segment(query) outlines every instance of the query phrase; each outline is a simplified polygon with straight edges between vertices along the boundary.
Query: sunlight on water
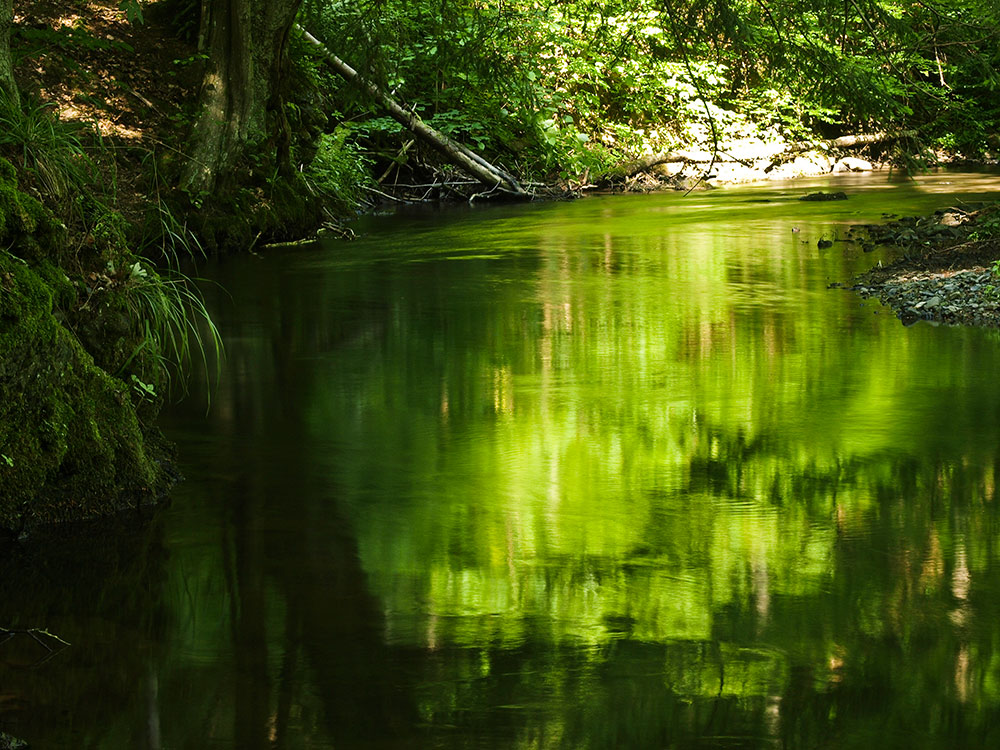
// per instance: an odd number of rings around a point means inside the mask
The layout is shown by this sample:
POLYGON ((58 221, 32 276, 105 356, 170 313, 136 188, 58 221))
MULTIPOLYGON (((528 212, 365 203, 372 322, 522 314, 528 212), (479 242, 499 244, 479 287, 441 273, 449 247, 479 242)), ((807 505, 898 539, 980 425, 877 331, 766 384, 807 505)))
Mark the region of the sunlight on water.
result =
MULTIPOLYGON (((852 192, 845 203, 804 203, 794 199, 828 182, 749 187, 691 196, 596 197, 570 204, 498 208, 372 221, 357 242, 265 260, 263 299, 277 298, 290 322, 274 360, 277 405, 298 445, 285 471, 301 476, 294 497, 262 496, 259 513, 314 517, 328 507, 349 532, 382 645, 411 656, 405 675, 421 728, 443 744, 513 746, 580 747, 653 747, 664 741, 802 746, 833 726, 865 736, 864 725, 808 717, 793 705, 804 696, 851 716, 865 690, 882 690, 890 716, 911 676, 958 672, 919 700, 965 706, 957 686, 986 706, 998 705, 1000 690, 982 681, 994 663, 987 646, 997 629, 967 603, 954 607, 955 576, 966 591, 987 583, 994 547, 971 530, 985 518, 975 509, 990 501, 997 443, 998 393, 988 376, 1000 365, 994 334, 900 325, 876 305, 827 287, 873 262, 845 240, 851 224, 937 208, 957 183, 971 193, 997 188, 997 178, 931 176, 912 182, 845 177, 834 187, 852 192), (906 646, 915 628, 939 639, 933 657, 906 646), (622 691, 638 703, 621 716, 622 691), (828 250, 817 250, 818 239, 839 240, 828 250)), ((249 374, 241 389, 272 388, 249 374)), ((319 538, 302 561, 324 552, 319 538)))
POLYGON ((1000 706, 1000 594, 997 498, 1000 344, 994 332, 902 325, 877 304, 829 287, 888 256, 864 254, 847 240, 849 225, 982 200, 1000 188, 996 175, 938 174, 907 181, 871 175, 746 187, 690 195, 598 196, 571 203, 465 209, 365 219, 355 242, 226 261, 207 270, 233 297, 206 289, 227 342, 228 360, 207 421, 197 398, 175 408, 168 422, 187 476, 164 519, 162 577, 152 584, 162 617, 141 634, 154 646, 117 669, 147 672, 156 692, 87 736, 100 748, 137 733, 154 704, 169 747, 463 747, 487 748, 839 747, 987 747, 1000 739, 993 717, 1000 706), (795 199, 816 189, 848 191, 848 201, 816 204, 795 199))

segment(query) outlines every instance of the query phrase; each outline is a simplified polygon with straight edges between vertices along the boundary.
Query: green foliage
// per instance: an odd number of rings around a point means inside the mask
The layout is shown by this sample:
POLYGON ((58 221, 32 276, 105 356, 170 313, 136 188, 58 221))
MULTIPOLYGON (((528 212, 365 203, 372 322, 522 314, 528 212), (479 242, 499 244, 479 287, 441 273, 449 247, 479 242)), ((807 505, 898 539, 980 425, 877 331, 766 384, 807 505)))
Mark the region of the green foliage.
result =
POLYGON ((323 134, 320 138, 315 156, 304 172, 305 178, 315 191, 344 208, 354 208, 365 201, 364 187, 372 182, 369 172, 370 162, 351 139, 352 134, 350 128, 342 127, 329 134, 323 134))
POLYGON ((119 9, 125 12, 129 23, 144 23, 144 18, 142 6, 138 0, 122 0, 119 4, 119 9))
POLYGON ((22 104, 17 95, 0 91, 0 155, 7 155, 40 196, 64 217, 73 215, 78 204, 77 197, 85 192, 96 176, 96 166, 85 150, 80 136, 82 127, 61 122, 52 114, 50 104, 22 104))
MULTIPOLYGON (((302 22, 346 59, 440 129, 494 158, 515 160, 524 169, 565 175, 593 169, 639 152, 694 145, 713 146, 720 137, 765 137, 776 130, 789 139, 915 127, 970 154, 981 153, 1000 120, 1000 100, 993 94, 1000 85, 1000 58, 994 41, 1000 27, 1000 15, 992 4, 971 0, 945 6, 937 2, 901 5, 889 0, 833 1, 778 0, 768 3, 587 0, 553 3, 377 0, 332 4, 305 0, 302 22)), ((400 129, 378 117, 368 123, 372 151, 396 152, 388 139, 400 129)), ((369 104, 344 91, 339 104, 361 118, 370 117, 369 104)))

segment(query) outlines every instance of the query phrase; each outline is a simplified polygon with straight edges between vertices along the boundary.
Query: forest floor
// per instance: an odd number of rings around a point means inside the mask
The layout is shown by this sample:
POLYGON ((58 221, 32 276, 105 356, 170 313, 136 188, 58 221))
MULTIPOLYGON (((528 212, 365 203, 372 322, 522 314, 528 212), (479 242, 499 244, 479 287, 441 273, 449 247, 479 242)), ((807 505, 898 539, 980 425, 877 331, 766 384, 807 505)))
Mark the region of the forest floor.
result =
POLYGON ((922 320, 942 324, 1000 327, 1000 280, 997 265, 1000 260, 1000 207, 994 205, 968 213, 942 211, 930 217, 910 217, 884 225, 859 227, 863 248, 870 249, 876 245, 889 245, 902 248, 902 256, 888 265, 879 265, 856 278, 850 289, 866 298, 875 297, 891 308, 905 325, 922 320))
POLYGON ((20 88, 53 112, 62 122, 79 125, 78 136, 99 171, 103 187, 113 193, 116 206, 129 221, 140 223, 156 185, 155 164, 169 163, 181 155, 179 148, 195 107, 200 75, 196 46, 179 39, 164 19, 148 11, 142 23, 130 23, 116 0, 35 0, 15 5, 15 36, 13 43, 18 59, 15 74, 20 88))

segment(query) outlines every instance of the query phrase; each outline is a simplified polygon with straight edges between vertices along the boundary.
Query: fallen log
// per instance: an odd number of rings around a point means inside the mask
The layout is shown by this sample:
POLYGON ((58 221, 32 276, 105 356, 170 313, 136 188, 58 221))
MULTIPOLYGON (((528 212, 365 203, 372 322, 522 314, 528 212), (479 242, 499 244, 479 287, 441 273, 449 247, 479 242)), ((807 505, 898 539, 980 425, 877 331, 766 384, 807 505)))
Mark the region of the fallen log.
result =
POLYGON ((713 160, 711 153, 698 151, 670 151, 651 154, 647 154, 613 168, 608 174, 613 177, 628 177, 661 164, 676 163, 709 163, 713 160))
POLYGON ((877 133, 843 136, 833 139, 816 142, 802 141, 789 144, 783 152, 788 154, 817 149, 827 150, 841 148, 850 148, 917 136, 917 131, 905 131, 893 133, 881 132, 877 133))
POLYGON ((317 48, 336 73, 352 84, 358 86, 382 106, 390 116, 422 141, 435 149, 450 162, 475 178, 492 192, 499 189, 519 197, 530 198, 530 194, 523 189, 516 179, 505 171, 493 165, 463 145, 425 123, 414 113, 404 108, 376 84, 363 76, 333 53, 317 38, 301 27, 297 27, 307 41, 317 48))
MULTIPOLYGON (((770 161, 774 163, 782 161, 782 157, 812 150, 830 150, 851 148, 915 136, 917 131, 905 131, 894 133, 883 132, 870 134, 851 135, 823 141, 801 141, 788 144, 780 150, 763 151, 756 157, 760 161, 770 161)), ((661 164, 679 163, 702 164, 713 162, 712 152, 679 150, 647 154, 617 166, 608 173, 612 177, 628 177, 661 164)), ((743 158, 726 158, 727 154, 721 153, 713 160, 717 163, 736 162, 746 164, 747 160, 743 158)))

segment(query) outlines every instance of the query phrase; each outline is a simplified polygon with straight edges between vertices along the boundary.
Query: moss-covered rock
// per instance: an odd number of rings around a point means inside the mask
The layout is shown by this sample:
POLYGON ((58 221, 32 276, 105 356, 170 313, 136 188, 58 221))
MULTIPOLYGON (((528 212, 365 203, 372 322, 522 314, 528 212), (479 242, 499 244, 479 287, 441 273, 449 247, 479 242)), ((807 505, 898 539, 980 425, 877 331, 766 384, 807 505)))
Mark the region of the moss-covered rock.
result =
MULTIPOLYGON (((18 190, 16 172, 14 168, 7 160, 0 158, 0 241, 7 249, 16 248, 19 256, 31 260, 42 260, 46 254, 40 251, 43 244, 55 249, 61 227, 46 210, 38 200, 18 190)), ((62 252, 57 252, 56 256, 61 256, 62 252)))
MULTIPOLYGON (((168 481, 162 458, 167 454, 160 434, 139 419, 129 386, 100 367, 75 333, 63 324, 77 300, 77 290, 60 263, 59 226, 39 203, 16 188, 16 175, 8 163, 0 159, 0 246, 7 248, 0 251, 0 529, 19 530, 40 524, 105 515, 153 500, 165 491, 168 481)), ((120 332, 105 329, 103 345, 115 352, 123 346, 120 332)), ((80 327, 82 320, 78 310, 73 314, 73 325, 80 327)), ((92 331, 91 349, 102 336, 92 331)))
POLYGON ((150 455, 147 435, 137 417, 126 385, 99 368, 77 340, 53 315, 52 293, 41 277, 24 263, 5 252, 0 252, 0 469, 0 527, 17 530, 37 524, 103 515, 152 500, 165 489, 164 471, 158 457, 150 455))

